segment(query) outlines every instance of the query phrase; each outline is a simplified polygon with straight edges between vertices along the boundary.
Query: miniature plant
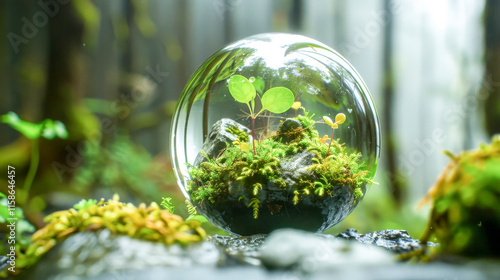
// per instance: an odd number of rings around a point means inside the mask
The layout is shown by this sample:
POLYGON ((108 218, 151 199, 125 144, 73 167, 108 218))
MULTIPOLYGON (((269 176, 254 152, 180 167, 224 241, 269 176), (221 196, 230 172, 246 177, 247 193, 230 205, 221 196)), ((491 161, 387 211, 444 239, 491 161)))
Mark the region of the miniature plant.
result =
MULTIPOLYGON (((323 201, 335 195, 340 186, 348 186, 352 191, 353 203, 358 203, 363 196, 363 189, 366 184, 373 184, 368 171, 360 160, 362 154, 349 152, 345 146, 332 139, 329 145, 325 145, 315 128, 316 122, 308 112, 304 110, 304 115, 299 115, 292 119, 299 122, 300 126, 293 130, 291 138, 285 141, 280 134, 263 139, 260 144, 255 147, 257 153, 242 149, 236 141, 231 144, 216 158, 208 158, 198 166, 188 165, 190 176, 192 180, 188 182, 188 191, 194 204, 203 208, 225 203, 238 197, 238 204, 249 208, 252 218, 256 219, 280 213, 283 203, 290 203, 295 206, 299 207, 304 198, 314 196, 316 201, 323 201), (310 164, 304 165, 304 171, 299 180, 285 181, 286 176, 284 172, 283 161, 300 154, 313 154, 310 164), (283 201, 269 198, 269 186, 280 189, 286 194, 283 201)), ((238 129, 233 128, 225 130, 244 142, 245 135, 238 129)), ((346 120, 344 114, 339 114, 335 123, 330 121, 334 128, 346 120)))
POLYGON ((69 136, 63 122, 46 119, 38 123, 33 123, 21 120, 14 112, 10 112, 1 116, 1 122, 6 123, 32 141, 31 159, 29 168, 22 191, 17 195, 21 205, 25 203, 28 197, 29 192, 38 168, 39 158, 39 138, 42 137, 50 140, 57 137, 60 138, 65 139, 69 136))
POLYGON ((174 214, 174 208, 175 208, 172 202, 172 198, 170 197, 162 197, 162 200, 160 204, 161 206, 169 211, 169 213, 174 214))
POLYGON ((345 114, 341 113, 338 113, 335 118, 335 122, 331 122, 333 121, 327 116, 323 116, 323 121, 324 119, 325 123, 331 127, 332 127, 332 135, 331 140, 329 144, 327 152, 327 157, 330 153, 330 149, 332 142, 334 138, 333 137, 335 129, 338 128, 338 124, 341 124, 345 122, 346 118, 345 114))
MULTIPOLYGON (((228 87, 231 94, 235 100, 248 106, 252 120, 252 140, 254 155, 256 155, 255 142, 255 118, 264 111, 267 110, 273 113, 279 114, 284 112, 291 108, 294 102, 294 95, 288 88, 282 87, 274 87, 268 90, 262 95, 261 100, 262 106, 261 110, 256 113, 255 108, 256 86, 260 89, 263 85, 259 84, 254 86, 250 80, 240 75, 233 75, 229 80, 228 87)), ((260 81, 252 76, 250 79, 254 81, 260 81)))

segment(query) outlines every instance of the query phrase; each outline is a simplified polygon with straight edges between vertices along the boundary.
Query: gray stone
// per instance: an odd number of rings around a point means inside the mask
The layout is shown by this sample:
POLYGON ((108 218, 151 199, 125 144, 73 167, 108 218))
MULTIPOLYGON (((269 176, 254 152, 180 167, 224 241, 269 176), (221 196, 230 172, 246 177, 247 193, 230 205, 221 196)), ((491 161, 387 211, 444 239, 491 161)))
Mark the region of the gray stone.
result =
POLYGON ((185 246, 181 246, 177 244, 170 245, 131 238, 127 236, 112 234, 107 228, 94 232, 88 231, 75 234, 51 249, 49 253, 42 258, 28 275, 28 279, 67 279, 78 276, 87 277, 127 270, 138 270, 156 267, 174 267, 178 268, 210 266, 215 267, 221 254, 219 250, 214 244, 209 242, 191 243, 185 246))
MULTIPOLYGON (((418 239, 414 239, 410 236, 406 230, 386 230, 363 234, 358 233, 356 230, 351 228, 339 234, 338 237, 348 239, 354 239, 362 243, 369 244, 373 244, 387 249, 395 252, 399 254, 404 253, 408 253, 414 250, 423 248, 418 239)), ((431 242, 427 242, 427 246, 438 246, 438 244, 431 242)))
MULTIPOLYGON (((208 157, 212 159, 216 158, 220 155, 223 150, 227 148, 227 144, 230 144, 237 139, 237 136, 226 131, 229 128, 235 126, 249 135, 250 140, 252 139, 251 134, 251 130, 235 121, 227 118, 223 118, 215 123, 212 127, 211 132, 205 140, 201 149, 205 152, 208 157)), ((204 153, 199 152, 194 162, 194 166, 199 166, 203 162, 208 161, 204 153)))
POLYGON ((315 234, 297 230, 287 229, 283 229, 271 233, 260 250, 260 258, 263 264, 267 267, 275 269, 279 269, 294 268, 306 273, 318 272, 346 266, 360 266, 367 267, 385 265, 390 264, 394 262, 394 255, 384 249, 364 244, 350 242, 330 236, 315 234))
POLYGON ((312 176, 312 172, 313 171, 306 169, 312 165, 312 160, 315 156, 315 154, 305 151, 303 151, 297 154, 296 154, 291 157, 282 159, 281 162, 281 178, 283 178, 288 186, 293 186, 302 178, 308 177, 312 176))
POLYGON ((285 229, 273 232, 269 235, 257 235, 245 237, 236 237, 215 235, 207 237, 207 242, 198 243, 184 247, 176 245, 169 246, 159 243, 138 240, 113 234, 106 230, 95 232, 84 232, 73 235, 53 248, 28 274, 21 274, 17 279, 76 280, 97 280, 192 279, 215 280, 236 279, 240 280, 267 279, 306 279, 311 280, 346 279, 500 279, 500 264, 498 260, 484 260, 466 261, 456 264, 448 264, 438 262, 416 265, 397 262, 394 258, 396 250, 388 250, 375 246, 378 242, 367 242, 373 235, 384 236, 389 240, 404 239, 412 244, 412 239, 403 231, 384 231, 361 235, 351 230, 352 242, 330 235, 314 234, 296 230, 285 229), (353 237, 359 235, 367 239, 353 237), (261 264, 269 269, 264 269, 261 264))

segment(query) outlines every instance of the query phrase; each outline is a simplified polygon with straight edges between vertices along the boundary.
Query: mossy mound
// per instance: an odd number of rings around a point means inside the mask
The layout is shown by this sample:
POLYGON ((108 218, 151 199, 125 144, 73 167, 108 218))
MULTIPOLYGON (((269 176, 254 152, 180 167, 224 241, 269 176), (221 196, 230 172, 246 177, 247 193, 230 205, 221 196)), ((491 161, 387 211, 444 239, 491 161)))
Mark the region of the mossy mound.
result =
POLYGON ((345 218, 363 197, 367 184, 372 182, 369 173, 360 161, 361 153, 350 153, 345 146, 334 140, 328 146, 326 138, 320 138, 317 131, 314 127, 316 122, 305 112, 295 118, 282 121, 275 135, 264 139, 255 146, 255 155, 246 132, 234 128, 226 130, 238 138, 215 158, 208 158, 197 166, 189 165, 191 180, 188 184, 188 192, 194 205, 214 223, 231 232, 240 234, 266 233, 276 227, 260 226, 264 223, 283 224, 277 228, 288 226, 292 220, 283 223, 272 216, 288 215, 292 212, 298 212, 293 216, 303 224, 309 219, 300 208, 305 206, 303 210, 320 216, 318 222, 313 222, 314 226, 304 226, 296 225, 295 228, 315 231, 319 229, 323 230, 345 218), (252 224, 253 230, 236 232, 234 228, 239 221, 229 222, 229 220, 239 219, 244 223, 252 224), (328 214, 333 205, 343 208, 333 212, 343 212, 340 216, 336 214, 328 214), (264 217, 270 218, 259 221, 247 221, 249 217, 258 220, 264 217), (350 204, 346 208, 345 203, 350 204), (230 217, 229 213, 235 217, 230 217))
POLYGON ((490 145, 482 145, 479 149, 463 152, 457 156, 447 153, 452 158, 421 204, 433 199, 431 213, 427 228, 422 238, 423 242, 429 240, 432 236, 436 237, 441 245, 436 248, 436 253, 443 253, 474 257, 500 257, 500 243, 498 239, 500 232, 500 140, 497 135, 490 145))
POLYGON ((138 239, 169 244, 177 243, 182 245, 192 242, 196 242, 204 240, 206 233, 201 227, 201 222, 196 220, 184 221, 180 216, 171 214, 168 210, 162 209, 154 202, 148 207, 143 203, 136 207, 129 203, 121 203, 117 195, 106 202, 103 198, 99 203, 84 201, 74 206, 80 210, 72 208, 68 210, 53 213, 44 219, 48 224, 34 233, 27 248, 16 247, 16 274, 33 265, 46 253, 59 242, 76 233, 90 230, 94 231, 107 228, 113 233, 130 236, 138 239))

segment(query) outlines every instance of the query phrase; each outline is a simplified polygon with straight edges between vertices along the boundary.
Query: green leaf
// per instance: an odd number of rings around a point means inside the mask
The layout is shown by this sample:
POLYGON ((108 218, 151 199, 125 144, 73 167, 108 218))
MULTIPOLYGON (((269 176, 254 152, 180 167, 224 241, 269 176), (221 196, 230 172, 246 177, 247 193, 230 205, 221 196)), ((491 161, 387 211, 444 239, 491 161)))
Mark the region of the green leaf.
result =
POLYGON ((263 79, 254 77, 250 77, 249 81, 250 81, 256 90, 259 95, 262 95, 263 92, 265 87, 265 83, 264 83, 263 79))
POLYGON ((247 104, 248 103, 255 98, 256 94, 255 88, 250 81, 246 78, 240 75, 233 75, 230 79, 228 83, 228 87, 231 94, 236 101, 247 104))
POLYGON ((35 227, 27 221, 23 219, 22 219, 17 222, 16 231, 16 240, 18 240, 21 244, 26 246, 30 244, 31 234, 29 234, 35 232, 35 227))
POLYGON ((174 208, 175 208, 172 202, 172 198, 170 197, 162 197, 162 202, 159 204, 163 207, 168 210, 169 213, 174 214, 174 208))
POLYGON ((7 124, 25 136, 30 139, 34 139, 39 138, 42 132, 42 124, 38 124, 27 122, 22 120, 13 112, 9 112, 9 113, 2 115, 1 120, 2 122, 7 124))
POLYGON ((292 92, 288 88, 282 87, 275 87, 270 89, 265 92, 261 99, 263 110, 265 109, 273 113, 278 113, 276 114, 282 113, 290 109, 294 102, 294 96, 292 92))
POLYGON ((199 215, 192 215, 186 219, 186 221, 195 220, 199 221, 203 223, 208 221, 205 216, 199 215))
POLYGON ((66 139, 68 135, 67 131, 63 123, 59 121, 54 121, 50 119, 47 119, 42 122, 43 126, 43 129, 42 136, 47 139, 52 139, 56 137, 63 138, 61 139, 66 139))

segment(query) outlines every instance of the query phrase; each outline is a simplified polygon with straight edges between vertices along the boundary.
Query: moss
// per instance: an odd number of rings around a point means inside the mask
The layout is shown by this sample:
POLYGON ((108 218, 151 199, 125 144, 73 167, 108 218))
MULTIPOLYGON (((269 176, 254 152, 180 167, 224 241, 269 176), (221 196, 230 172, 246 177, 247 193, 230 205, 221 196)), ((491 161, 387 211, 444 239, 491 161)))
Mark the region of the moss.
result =
MULTIPOLYGON (((189 164, 188 169, 192 180, 188 184, 188 190, 194 204, 217 203, 237 198, 239 202, 244 204, 254 209, 254 218, 258 219, 258 209, 262 202, 261 191, 270 188, 279 188, 285 190, 292 190, 294 194, 293 203, 298 204, 304 196, 314 196, 320 200, 333 195, 334 186, 350 186, 356 204, 363 195, 362 187, 368 183, 373 183, 368 172, 360 161, 361 153, 349 153, 344 145, 339 144, 338 140, 332 140, 330 147, 320 139, 311 115, 304 110, 304 115, 300 115, 295 118, 302 126, 291 131, 287 138, 292 140, 286 144, 281 142, 283 135, 278 134, 264 139, 256 145, 256 155, 251 151, 242 149, 241 145, 231 144, 217 159, 210 159, 196 167, 189 164), (292 186, 288 186, 281 173, 281 161, 303 152, 310 152, 314 154, 313 163, 307 168, 309 175, 305 175, 292 186)), ((241 135, 244 131, 236 131, 232 127, 230 133, 237 135, 239 140, 248 139, 241 135)))
POLYGON ((421 239, 424 242, 435 236, 441 244, 433 253, 442 253, 476 257, 487 256, 500 257, 500 246, 498 240, 500 232, 500 180, 500 141, 497 136, 490 145, 483 145, 477 150, 467 151, 455 156, 448 152, 451 160, 427 195, 421 204, 432 200, 432 207, 428 225, 421 239))
POLYGON ((196 220, 185 221, 179 216, 171 214, 168 210, 163 210, 154 202, 149 206, 142 204, 137 207, 129 203, 127 204, 119 202, 119 198, 116 194, 113 199, 106 201, 102 198, 100 202, 89 200, 75 205, 79 210, 72 208, 68 210, 56 212, 48 216, 43 220, 49 224, 34 233, 27 248, 16 247, 16 274, 33 265, 46 253, 59 242, 78 232, 89 230, 97 230, 106 228, 116 234, 127 235, 134 238, 169 244, 175 243, 184 244, 201 241, 205 238, 205 232, 201 227, 201 222, 196 220))

